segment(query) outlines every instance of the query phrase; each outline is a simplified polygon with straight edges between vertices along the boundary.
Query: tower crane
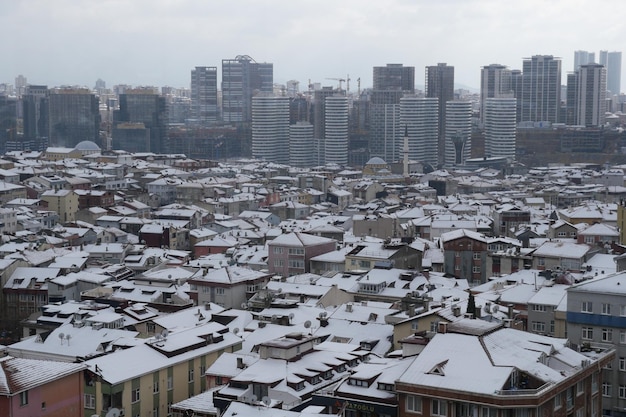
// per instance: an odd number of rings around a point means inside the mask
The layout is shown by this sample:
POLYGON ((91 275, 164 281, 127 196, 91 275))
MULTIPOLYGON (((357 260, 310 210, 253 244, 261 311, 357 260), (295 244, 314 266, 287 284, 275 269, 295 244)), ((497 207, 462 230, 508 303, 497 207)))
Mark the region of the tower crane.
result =
POLYGON ((334 80, 339 82, 338 90, 342 90, 342 82, 346 81, 346 79, 340 78, 325 78, 329 80, 334 80))

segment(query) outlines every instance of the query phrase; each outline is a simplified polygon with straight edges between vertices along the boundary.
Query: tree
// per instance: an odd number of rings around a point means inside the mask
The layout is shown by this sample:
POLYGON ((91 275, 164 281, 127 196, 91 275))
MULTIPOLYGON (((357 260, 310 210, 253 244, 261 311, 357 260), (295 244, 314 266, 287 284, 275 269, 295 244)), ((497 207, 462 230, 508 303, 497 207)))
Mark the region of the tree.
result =
POLYGON ((473 294, 470 293, 468 301, 466 313, 470 313, 472 318, 475 318, 475 314, 476 310, 475 300, 473 294))

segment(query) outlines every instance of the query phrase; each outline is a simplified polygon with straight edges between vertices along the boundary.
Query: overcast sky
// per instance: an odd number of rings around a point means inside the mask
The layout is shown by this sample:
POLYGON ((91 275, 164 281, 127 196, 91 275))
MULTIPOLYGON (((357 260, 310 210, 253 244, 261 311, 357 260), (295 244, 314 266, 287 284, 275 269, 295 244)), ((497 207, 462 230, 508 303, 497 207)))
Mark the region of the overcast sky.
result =
MULTIPOLYGON (((542 54, 562 57, 564 73, 572 70, 574 51, 579 49, 597 52, 601 49, 621 51, 626 42, 626 0, 336 0, 0 0, 0 32, 1 40, 0 81, 13 84, 16 76, 22 73, 32 84, 93 86, 99 77, 110 87, 119 84, 189 87, 190 69, 196 66, 216 66, 221 73, 221 60, 247 54, 259 62, 273 62, 275 82, 283 83, 291 79, 299 80, 301 90, 310 80, 327 85, 335 85, 329 78, 352 78, 351 90, 356 90, 356 79, 360 77, 362 88, 371 86, 372 67, 398 62, 416 68, 416 84, 423 85, 425 66, 443 62, 455 66, 455 83, 479 88, 480 66, 497 63, 521 69, 522 58, 542 54)), ((626 72, 626 60, 621 69, 626 72)))

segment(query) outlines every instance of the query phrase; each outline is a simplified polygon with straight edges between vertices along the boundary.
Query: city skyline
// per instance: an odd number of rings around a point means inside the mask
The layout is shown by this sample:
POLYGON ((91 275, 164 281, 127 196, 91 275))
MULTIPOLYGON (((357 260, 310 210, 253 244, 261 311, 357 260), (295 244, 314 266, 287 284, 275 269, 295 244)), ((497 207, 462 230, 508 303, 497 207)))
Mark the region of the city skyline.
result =
POLYGON ((75 0, 48 2, 23 0, 0 5, 0 31, 7 40, 0 76, 0 82, 12 83, 20 73, 32 84, 93 86, 98 78, 105 80, 108 86, 119 84, 190 87, 190 70, 198 66, 220 66, 222 60, 243 54, 249 55, 258 62, 274 63, 276 83, 285 83, 293 78, 299 81, 302 91, 309 80, 335 86, 334 78, 351 78, 351 90, 357 91, 356 79, 361 78, 361 88, 372 87, 372 67, 393 62, 417 68, 416 86, 425 84, 420 70, 443 61, 454 67, 457 86, 480 88, 480 68, 497 62, 513 69, 521 69, 523 59, 540 53, 562 58, 564 74, 574 66, 574 51, 621 51, 625 31, 619 19, 626 4, 606 1, 546 2, 532 1, 509 4, 504 9, 491 0, 433 2, 396 0, 382 4, 347 1, 337 4, 327 2, 259 2, 240 0, 226 3, 179 1, 117 1, 80 3, 75 0), (608 10, 602 19, 589 19, 588 10, 608 10))

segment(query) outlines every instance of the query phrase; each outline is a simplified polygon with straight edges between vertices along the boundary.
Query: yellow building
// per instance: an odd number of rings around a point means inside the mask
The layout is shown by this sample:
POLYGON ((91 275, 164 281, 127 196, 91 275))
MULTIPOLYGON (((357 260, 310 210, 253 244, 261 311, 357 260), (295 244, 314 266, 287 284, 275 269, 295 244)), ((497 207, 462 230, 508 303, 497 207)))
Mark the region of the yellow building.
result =
POLYGON ((41 197, 42 200, 48 202, 48 209, 57 212, 61 223, 71 222, 75 221, 75 217, 78 210, 78 195, 72 190, 60 189, 62 190, 49 190, 43 193, 41 197))
MULTIPOLYGON (((86 361, 88 369, 85 373, 84 416, 89 417, 96 415, 103 417, 114 408, 128 416, 139 416, 164 417, 168 415, 170 405, 200 393, 206 390, 205 370, 224 352, 234 352, 241 349, 241 338, 229 332, 228 328, 218 323, 208 322, 202 325, 148 339, 145 343, 126 349, 121 349, 109 354, 86 361)), ((102 347, 106 351, 112 347, 102 347)))

